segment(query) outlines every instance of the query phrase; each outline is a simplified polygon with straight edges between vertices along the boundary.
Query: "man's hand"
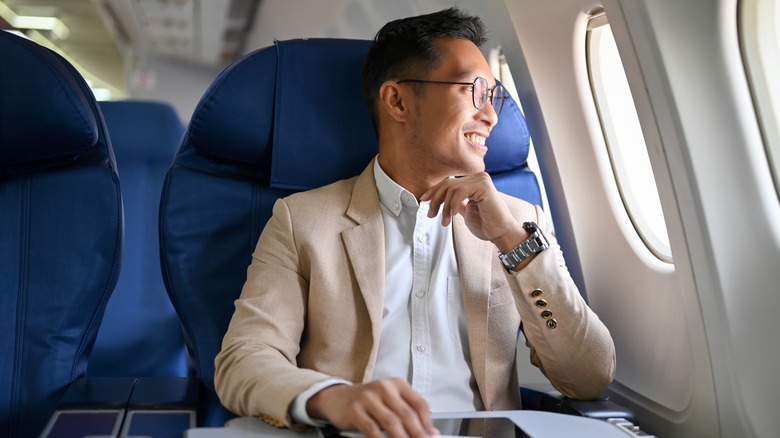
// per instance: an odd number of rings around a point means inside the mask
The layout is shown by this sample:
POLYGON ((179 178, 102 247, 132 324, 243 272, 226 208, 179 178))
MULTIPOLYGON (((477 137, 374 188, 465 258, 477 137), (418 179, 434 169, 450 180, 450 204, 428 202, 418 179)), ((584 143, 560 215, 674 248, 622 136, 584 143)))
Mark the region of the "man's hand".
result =
POLYGON ((349 385, 335 385, 326 388, 311 397, 307 403, 307 410, 310 417, 327 420, 341 431, 360 431, 368 438, 382 438, 386 436, 394 438, 419 438, 440 434, 433 426, 427 402, 402 379, 395 378, 375 381, 367 384, 349 385))
POLYGON ((442 226, 448 226, 453 216, 460 214, 464 217, 466 225, 473 234, 480 239, 493 242, 501 252, 507 252, 528 237, 522 226, 512 215, 493 184, 489 174, 483 172, 459 178, 447 178, 429 189, 421 196, 421 201, 430 201, 429 217, 434 217, 442 207, 442 226))

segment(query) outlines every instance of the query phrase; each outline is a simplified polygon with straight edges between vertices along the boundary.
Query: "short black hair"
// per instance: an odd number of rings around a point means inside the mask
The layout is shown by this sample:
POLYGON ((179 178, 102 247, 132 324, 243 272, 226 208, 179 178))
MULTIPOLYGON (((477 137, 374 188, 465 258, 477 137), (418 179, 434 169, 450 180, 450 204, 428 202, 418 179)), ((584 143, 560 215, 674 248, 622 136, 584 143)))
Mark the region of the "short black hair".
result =
POLYGON ((484 24, 479 17, 466 14, 454 7, 438 12, 395 20, 386 24, 377 32, 363 65, 361 79, 362 91, 375 125, 378 129, 378 120, 375 106, 381 85, 389 79, 420 78, 426 77, 428 72, 440 64, 441 57, 434 45, 436 39, 445 37, 469 40, 479 47, 487 41, 484 24))

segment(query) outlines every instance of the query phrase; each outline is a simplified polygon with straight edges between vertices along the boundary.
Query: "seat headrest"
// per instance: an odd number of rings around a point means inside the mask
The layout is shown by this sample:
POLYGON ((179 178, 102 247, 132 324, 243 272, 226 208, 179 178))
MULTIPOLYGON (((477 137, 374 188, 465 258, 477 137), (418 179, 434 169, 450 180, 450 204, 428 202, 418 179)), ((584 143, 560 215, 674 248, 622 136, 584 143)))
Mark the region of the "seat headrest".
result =
POLYGON ((516 103, 511 97, 507 97, 496 125, 491 131, 486 143, 488 151, 485 157, 486 171, 492 174, 505 172, 524 167, 528 157, 530 146, 530 134, 525 119, 516 103))
MULTIPOLYGON (((249 54, 235 62, 219 75, 206 92, 195 110, 184 141, 191 144, 199 153, 214 159, 256 166, 270 181, 271 188, 306 190, 359 174, 378 151, 376 134, 360 88, 360 76, 363 62, 371 44, 369 40, 321 39, 300 39, 287 41, 277 41, 274 45, 249 54)), ((515 102, 508 98, 497 125, 488 139, 487 170, 501 172, 524 166, 528 154, 529 136, 525 121, 515 102)))
POLYGON ((76 155, 86 152, 95 146, 99 138, 98 123, 89 102, 94 99, 85 95, 85 89, 79 84, 79 80, 66 65, 66 61, 50 50, 26 39, 0 30, 0 52, 5 68, 0 69, 0 165, 9 166, 76 155))
POLYGON ((126 162, 130 160, 134 162, 170 162, 176 147, 180 142, 184 131, 184 127, 173 107, 166 103, 146 101, 112 101, 99 104, 112 141, 112 145, 116 155, 126 162))
POLYGON ((304 190, 320 186, 359 173, 378 151, 376 135, 359 86, 362 64, 371 42, 360 40, 330 39, 307 39, 303 40, 277 41, 275 45, 249 54, 226 69, 209 88, 196 109, 189 127, 187 138, 200 153, 219 159, 257 165, 270 176, 270 186, 278 188, 304 190), (315 165, 317 172, 310 172, 315 165))

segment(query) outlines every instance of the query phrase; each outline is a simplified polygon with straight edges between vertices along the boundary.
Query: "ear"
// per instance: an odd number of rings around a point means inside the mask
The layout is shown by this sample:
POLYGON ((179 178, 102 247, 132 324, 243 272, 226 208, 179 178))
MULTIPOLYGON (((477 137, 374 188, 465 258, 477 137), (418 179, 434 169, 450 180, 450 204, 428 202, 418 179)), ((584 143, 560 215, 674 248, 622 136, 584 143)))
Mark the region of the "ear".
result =
POLYGON ((411 97, 411 90, 407 87, 402 87, 394 81, 387 81, 380 86, 379 95, 379 107, 380 113, 383 112, 397 122, 405 122, 408 116, 408 102, 411 97))

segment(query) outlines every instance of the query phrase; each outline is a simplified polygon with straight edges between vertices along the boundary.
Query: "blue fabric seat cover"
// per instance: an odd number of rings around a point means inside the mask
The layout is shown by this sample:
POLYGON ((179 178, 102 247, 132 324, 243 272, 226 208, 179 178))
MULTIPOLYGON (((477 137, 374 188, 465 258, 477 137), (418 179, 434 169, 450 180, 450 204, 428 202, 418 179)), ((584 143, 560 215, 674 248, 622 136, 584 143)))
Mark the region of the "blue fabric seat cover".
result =
POLYGON ((121 260, 122 226, 121 194, 113 157, 101 114, 86 83, 69 63, 49 50, 23 38, 0 31, 0 241, 0 352, 0 437, 32 437, 40 433, 70 383, 85 374, 88 358, 98 331, 105 306, 117 279, 121 260))
POLYGON ((144 377, 151 376, 187 376, 186 352, 180 323, 163 283, 160 266, 158 228, 160 196, 164 179, 184 131, 184 126, 171 105, 159 102, 144 101, 112 101, 99 104, 105 120, 115 155, 122 187, 125 223, 125 234, 121 274, 108 305, 88 368, 88 376, 144 377))

